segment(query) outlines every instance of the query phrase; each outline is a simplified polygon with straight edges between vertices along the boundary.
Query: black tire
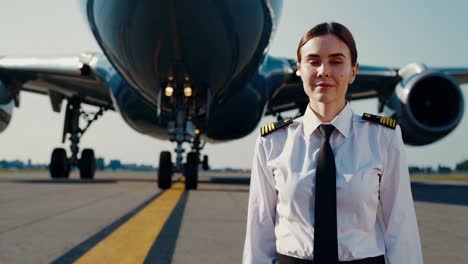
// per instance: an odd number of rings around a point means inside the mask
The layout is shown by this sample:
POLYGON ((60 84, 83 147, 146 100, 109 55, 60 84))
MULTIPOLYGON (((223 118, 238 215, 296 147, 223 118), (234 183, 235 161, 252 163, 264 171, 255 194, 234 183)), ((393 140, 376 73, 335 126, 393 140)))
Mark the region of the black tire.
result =
POLYGON ((185 189, 188 190, 193 190, 197 189, 198 185, 198 166, 199 162, 197 153, 191 152, 187 154, 187 162, 186 162, 184 171, 185 173, 185 189))
POLYGON ((80 178, 83 179, 93 179, 95 174, 96 168, 96 161, 94 151, 91 149, 84 149, 81 154, 81 157, 78 163, 78 165, 80 172, 80 178))
POLYGON ((207 171, 208 169, 209 171, 208 156, 206 155, 203 156, 202 166, 203 170, 207 171))
POLYGON ((168 151, 162 151, 160 154, 159 164, 158 175, 158 187, 161 189, 168 189, 171 187, 172 183, 172 177, 173 167, 171 159, 171 153, 168 151))
POLYGON ((51 161, 49 165, 49 169, 51 177, 55 179, 62 178, 67 178, 69 177, 70 169, 65 149, 61 148, 55 148, 52 153, 51 157, 51 161))

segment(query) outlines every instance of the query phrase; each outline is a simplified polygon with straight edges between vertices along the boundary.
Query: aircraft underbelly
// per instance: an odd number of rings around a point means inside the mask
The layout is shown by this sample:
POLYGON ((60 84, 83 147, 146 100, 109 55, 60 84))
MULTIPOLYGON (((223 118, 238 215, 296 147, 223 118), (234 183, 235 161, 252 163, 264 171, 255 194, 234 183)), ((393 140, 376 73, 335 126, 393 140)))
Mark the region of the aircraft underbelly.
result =
MULTIPOLYGON (((282 1, 278 0, 199 1, 141 1, 123 0, 119 1, 89 0, 86 7, 86 12, 92 31, 106 56, 128 85, 141 96, 148 105, 145 113, 135 114, 140 111, 128 107, 135 103, 122 97, 119 107, 128 123, 141 132, 159 137, 163 133, 151 131, 150 126, 165 128, 174 111, 170 100, 165 97, 164 90, 169 85, 177 90, 190 86, 199 107, 198 118, 194 120, 208 138, 220 140, 240 138, 251 132, 257 125, 264 112, 266 100, 263 86, 256 86, 255 76, 264 58, 273 32, 276 26, 282 1), (134 114, 126 114, 124 109, 134 114), (148 126, 141 125, 146 122, 148 126)), ((114 93, 114 98, 121 96, 123 88, 119 95, 114 93)))

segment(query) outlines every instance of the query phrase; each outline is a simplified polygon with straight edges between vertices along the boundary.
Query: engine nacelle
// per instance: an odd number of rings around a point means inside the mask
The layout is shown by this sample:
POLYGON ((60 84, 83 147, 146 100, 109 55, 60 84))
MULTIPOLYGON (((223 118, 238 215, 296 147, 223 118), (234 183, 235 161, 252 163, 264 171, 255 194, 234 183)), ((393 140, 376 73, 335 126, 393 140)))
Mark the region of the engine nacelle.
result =
POLYGON ((403 139, 406 144, 419 146, 429 144, 441 139, 455 129, 462 118, 464 111, 464 104, 463 95, 457 81, 450 76, 438 71, 427 70, 425 66, 420 64, 411 64, 399 70, 399 74, 404 79, 398 84, 385 109, 386 114, 397 119, 401 127, 403 135, 403 139))
POLYGON ((13 110, 14 104, 14 100, 7 88, 5 84, 1 81, 0 82, 0 133, 4 131, 8 126, 10 122, 13 110))

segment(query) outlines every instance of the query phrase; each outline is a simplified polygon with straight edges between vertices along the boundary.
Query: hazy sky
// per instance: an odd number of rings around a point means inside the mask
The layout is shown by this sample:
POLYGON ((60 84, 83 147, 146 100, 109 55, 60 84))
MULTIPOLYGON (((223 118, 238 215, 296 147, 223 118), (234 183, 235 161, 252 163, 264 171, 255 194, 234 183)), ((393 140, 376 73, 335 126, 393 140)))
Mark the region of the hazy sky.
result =
MULTIPOLYGON (((421 0, 403 1, 389 1, 357 0, 353 1, 323 0, 319 1, 305 0, 287 0, 284 4, 280 25, 270 48, 270 54, 294 58, 298 40, 313 25, 326 21, 336 21, 347 25, 353 33, 357 43, 359 56, 358 60, 361 64, 396 67, 400 67, 412 62, 425 62, 428 66, 441 67, 468 67, 468 18, 466 14, 468 1, 425 1, 421 0)), ((0 0, 0 55, 77 54, 84 51, 100 51, 91 33, 76 1, 51 0, 37 1, 16 0, 12 1, 0 0)), ((21 97, 21 107, 15 109, 11 124, 0 136, 0 159, 17 159, 48 163, 53 148, 61 146, 61 137, 63 126, 63 110, 60 114, 52 112, 49 97, 22 92, 21 97)), ((131 129, 116 112, 107 112, 100 120, 91 126, 82 139, 80 147, 93 147, 98 156, 130 162, 157 165, 160 150, 174 150, 174 145, 139 134, 131 129)), ((409 163, 416 165, 452 165, 461 160, 468 159, 468 119, 466 114, 458 128, 445 138, 429 146, 423 147, 407 147, 409 163)), ((207 145, 204 152, 208 154, 212 167, 250 167, 257 130, 244 139, 216 145, 207 145)), ((364 102, 351 102, 355 113, 377 112, 375 99, 364 102)), ((467 86, 464 86, 465 104, 468 105, 467 86)), ((261 123, 268 123, 272 118, 264 118, 261 123)))

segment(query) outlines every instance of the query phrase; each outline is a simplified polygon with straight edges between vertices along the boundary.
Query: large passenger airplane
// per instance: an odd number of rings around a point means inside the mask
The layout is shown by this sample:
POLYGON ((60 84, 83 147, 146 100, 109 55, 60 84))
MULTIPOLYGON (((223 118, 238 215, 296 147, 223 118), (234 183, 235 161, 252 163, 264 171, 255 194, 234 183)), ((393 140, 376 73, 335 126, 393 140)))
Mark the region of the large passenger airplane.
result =
MULTIPOLYGON (((68 178, 71 166, 79 167, 81 179, 93 179, 95 172, 95 158, 93 149, 78 150, 80 139, 90 125, 100 117, 104 111, 117 111, 131 127, 140 133, 176 142, 175 159, 168 150, 160 153, 158 181, 159 188, 170 188, 174 172, 182 172, 186 178, 186 189, 197 189, 199 162, 207 169, 208 161, 206 156, 199 158, 205 142, 221 142, 244 137, 255 129, 263 116, 270 115, 282 120, 286 111, 295 109, 303 113, 308 103, 300 78, 296 76, 296 63, 294 59, 269 56, 267 51, 279 22, 282 0, 152 1, 129 1, 82 0, 82 6, 90 27, 103 52, 81 54, 70 57, 0 57, 0 133, 8 126, 14 106, 19 106, 19 93, 24 90, 49 96, 54 111, 59 112, 63 101, 67 103, 62 141, 69 140, 71 154, 68 158, 64 148, 55 148, 51 156, 50 171, 52 178, 68 178), (84 104, 96 106, 101 110, 89 114, 80 107, 84 104), (83 127, 79 120, 83 117, 88 121, 83 127), (184 156, 184 146, 190 150, 184 156)), ((455 129, 464 114, 464 103, 459 84, 468 83, 468 69, 431 69, 422 64, 410 64, 397 69, 361 65, 357 78, 347 92, 352 100, 378 98, 380 112, 397 120, 401 127, 405 143, 411 145, 426 145, 437 141, 455 129)))

